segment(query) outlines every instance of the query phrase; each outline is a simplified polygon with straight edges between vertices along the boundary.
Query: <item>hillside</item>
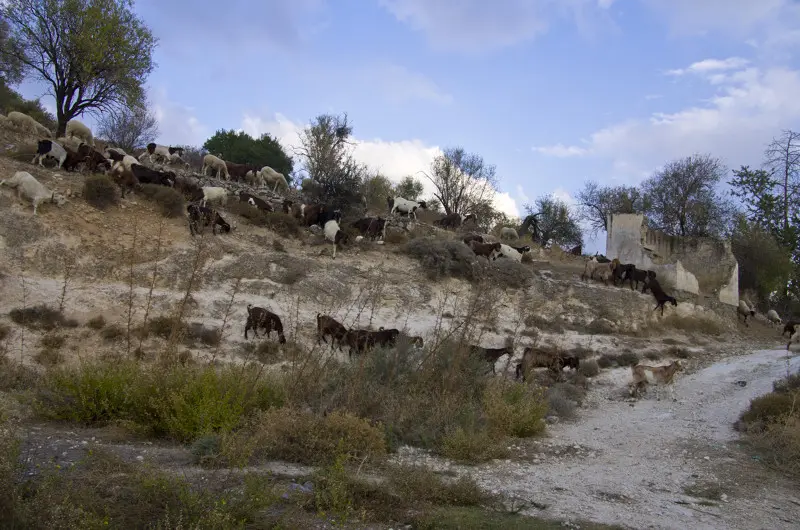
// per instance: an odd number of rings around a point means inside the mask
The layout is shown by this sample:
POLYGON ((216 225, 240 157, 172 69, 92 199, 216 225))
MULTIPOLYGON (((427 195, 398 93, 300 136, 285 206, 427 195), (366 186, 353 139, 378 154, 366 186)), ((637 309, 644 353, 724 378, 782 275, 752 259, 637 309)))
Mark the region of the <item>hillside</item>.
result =
MULTIPOLYGON (((345 246, 333 260, 321 236, 303 228, 297 236, 285 237, 233 213, 233 203, 221 212, 237 226, 231 233, 191 238, 185 217, 165 218, 157 204, 136 193, 102 212, 80 198, 84 175, 54 171, 0 156, 0 176, 6 178, 23 169, 45 185, 72 195, 63 209, 46 203, 33 218, 30 205, 16 198, 12 191, 0 187, 0 322, 10 330, 4 340, 5 356, 40 373, 48 366, 77 367, 82 362, 131 356, 154 362, 167 347, 167 333, 134 334, 128 351, 128 330, 177 316, 188 325, 175 351, 185 364, 241 365, 253 360, 278 374, 313 354, 325 358, 326 348, 316 346, 316 314, 329 314, 349 327, 402 329, 408 335, 423 337, 426 349, 462 334, 464 342, 495 348, 513 343, 516 359, 501 358, 495 369, 513 379, 515 363, 527 346, 559 351, 601 362, 599 375, 588 368, 558 385, 577 394, 558 398, 551 389, 546 438, 513 440, 505 456, 473 466, 456 465, 404 444, 390 460, 423 463, 450 474, 474 474, 479 485, 494 493, 521 500, 524 514, 560 520, 585 520, 636 527, 751 528, 752 524, 782 529, 800 518, 800 510, 788 483, 749 461, 726 428, 758 393, 764 393, 784 369, 775 352, 735 360, 758 349, 783 347, 779 331, 759 320, 747 327, 737 322, 733 309, 719 313, 687 301, 656 314, 652 296, 621 287, 579 280, 584 259, 535 248, 533 259, 518 267, 498 261, 483 283, 448 276, 430 280, 431 270, 409 255, 406 244, 433 232, 434 243, 458 237, 427 225, 396 236, 383 245, 364 241, 345 246), (676 403, 649 395, 638 403, 628 400, 629 358, 660 363, 680 357, 686 366, 676 382, 676 403), (57 331, 64 344, 46 346, 51 330, 31 330, 17 324, 10 313, 41 304, 62 308, 67 319, 57 331), (244 339, 248 303, 278 313, 286 330, 287 344, 279 347, 275 338, 244 339), (685 492, 696 483, 715 482, 726 498, 705 504, 685 492), (502 282, 528 282, 527 288, 502 287, 502 282), (778 510, 749 500, 767 497, 778 510), (91 325, 101 317, 105 321, 102 332, 91 325), (747 387, 733 385, 742 378, 747 387)), ((90 437, 127 460, 144 455, 146 444, 134 435, 46 423, 24 407, 6 405, 27 440, 29 458, 45 460, 62 449, 80 454, 73 446, 90 437)), ((192 464, 186 446, 160 442, 146 454, 165 468, 206 473, 192 464)), ((271 464, 278 474, 305 476, 308 470, 271 464)), ((552 388, 555 382, 543 373, 538 381, 552 388)), ((349 355, 335 350, 337 360, 347 364, 349 355)), ((21 143, 19 138, 1 137, 4 144, 21 143)))

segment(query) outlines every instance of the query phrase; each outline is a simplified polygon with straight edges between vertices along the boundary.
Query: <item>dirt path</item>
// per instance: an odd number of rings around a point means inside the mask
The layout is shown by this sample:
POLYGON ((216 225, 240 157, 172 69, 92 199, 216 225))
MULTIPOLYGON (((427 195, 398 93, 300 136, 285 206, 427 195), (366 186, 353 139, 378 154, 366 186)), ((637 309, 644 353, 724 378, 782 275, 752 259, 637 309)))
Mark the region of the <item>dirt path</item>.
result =
MULTIPOLYGON (((542 458, 531 463, 506 462, 479 468, 475 476, 485 488, 510 494, 545 507, 528 509, 526 513, 558 519, 583 519, 638 528, 693 529, 717 528, 766 529, 798 528, 800 524, 800 492, 797 487, 767 469, 736 442, 738 435, 731 426, 753 398, 771 391, 773 382, 786 374, 785 350, 762 350, 746 356, 727 358, 695 373, 676 378, 675 403, 665 393, 658 402, 653 395, 634 404, 619 400, 619 384, 605 393, 602 388, 592 393, 593 402, 577 422, 551 426, 551 440, 540 443, 542 458), (711 500, 688 496, 683 489, 695 485, 707 486, 711 500), (744 387, 736 381, 747 381, 744 387)), ((800 369, 800 356, 790 359, 792 372, 800 369)))

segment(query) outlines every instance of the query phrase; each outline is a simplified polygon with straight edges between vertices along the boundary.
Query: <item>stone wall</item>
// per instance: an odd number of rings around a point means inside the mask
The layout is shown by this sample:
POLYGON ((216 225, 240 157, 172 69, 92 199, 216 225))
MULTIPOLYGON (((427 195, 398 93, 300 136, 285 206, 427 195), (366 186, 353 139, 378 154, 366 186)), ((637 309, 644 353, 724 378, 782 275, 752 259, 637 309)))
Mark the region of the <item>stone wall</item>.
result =
POLYGON ((710 298, 727 305, 738 306, 738 265, 731 251, 729 243, 709 238, 683 238, 647 228, 642 214, 611 214, 608 218, 609 229, 607 235, 606 256, 619 259, 623 263, 631 263, 642 269, 655 271, 662 286, 701 297, 710 298))

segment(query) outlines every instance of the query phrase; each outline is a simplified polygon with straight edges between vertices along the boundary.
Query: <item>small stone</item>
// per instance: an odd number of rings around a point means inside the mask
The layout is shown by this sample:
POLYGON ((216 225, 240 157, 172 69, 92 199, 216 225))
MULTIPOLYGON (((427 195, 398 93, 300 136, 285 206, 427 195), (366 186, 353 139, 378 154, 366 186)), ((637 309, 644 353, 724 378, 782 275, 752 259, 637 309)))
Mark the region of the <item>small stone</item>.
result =
POLYGON ((139 461, 143 461, 144 459, 144 457, 140 455, 136 457, 136 460, 139 461))

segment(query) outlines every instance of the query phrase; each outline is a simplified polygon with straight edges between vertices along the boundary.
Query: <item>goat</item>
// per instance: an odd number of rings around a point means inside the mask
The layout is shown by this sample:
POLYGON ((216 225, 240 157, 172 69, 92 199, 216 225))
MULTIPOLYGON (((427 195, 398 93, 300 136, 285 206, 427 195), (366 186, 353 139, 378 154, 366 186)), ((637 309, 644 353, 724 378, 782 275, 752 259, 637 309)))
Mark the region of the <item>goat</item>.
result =
POLYGON ((325 224, 329 221, 334 219, 337 223, 341 222, 341 210, 331 210, 324 205, 318 204, 307 205, 303 204, 299 206, 300 210, 300 216, 306 226, 317 225, 324 228, 325 224))
POLYGON ((43 158, 52 157, 58 161, 57 169, 61 169, 67 158, 67 151, 58 143, 52 140, 39 140, 36 153, 31 162, 33 165, 38 161, 39 165, 43 167, 43 158))
POLYGON ((97 172, 101 165, 106 165, 106 170, 110 170, 112 163, 102 153, 86 144, 79 145, 78 151, 79 155, 84 157, 87 169, 91 172, 97 172))
POLYGON ((17 198, 22 197, 30 201, 33 206, 33 214, 36 215, 39 205, 44 202, 49 202, 54 203, 60 208, 67 202, 65 197, 59 193, 50 190, 36 180, 33 176, 26 172, 18 171, 9 179, 0 181, 0 186, 4 185, 12 188, 16 188, 17 198))
POLYGON ((788 332, 790 338, 795 332, 796 327, 800 325, 800 321, 793 320, 789 320, 784 326, 783 331, 781 335, 782 336, 788 332))
POLYGON ((580 364, 580 359, 576 356, 566 356, 543 350, 525 347, 521 361, 516 365, 515 376, 518 380, 521 376, 523 383, 531 369, 536 368, 547 368, 559 375, 565 366, 577 370, 580 364))
POLYGON ((274 212, 274 209, 271 204, 261 198, 246 192, 240 190, 239 195, 239 202, 247 202, 259 209, 265 212, 274 212))
POLYGON ((412 201, 399 197, 387 197, 387 202, 389 206, 389 214, 391 215, 396 211, 413 216, 415 220, 417 219, 416 215, 416 211, 418 208, 427 209, 427 205, 425 201, 412 201))
POLYGON ((209 203, 217 203, 222 206, 226 206, 228 193, 226 189, 221 187, 205 186, 201 188, 203 194, 202 201, 202 205, 205 206, 209 203))
MULTIPOLYGON (((85 162, 86 156, 86 151, 84 148, 83 153, 83 156, 80 151, 76 151, 64 146, 67 155, 62 167, 65 171, 75 171, 80 163, 85 162)), ((88 145, 83 143, 79 145, 79 150, 83 147, 91 149, 88 145)))
POLYGON ((457 213, 451 213, 444 216, 443 218, 433 221, 434 225, 444 228, 449 228, 456 229, 469 220, 473 220, 477 224, 477 218, 475 214, 470 214, 464 215, 457 213))
POLYGON ((131 166, 131 171, 140 183, 147 184, 155 184, 167 187, 173 187, 176 176, 174 172, 170 171, 165 172, 154 170, 140 164, 135 164, 131 166))
MULTIPOLYGON (((522 258, 522 253, 515 248, 505 244, 501 244, 500 252, 496 258, 505 257, 517 262, 521 262, 522 258)), ((527 249, 526 252, 530 252, 530 247, 518 247, 521 249, 527 249)))
POLYGON ((470 247, 476 255, 486 257, 487 260, 491 260, 496 259, 496 257, 501 251, 501 243, 480 243, 474 240, 469 243, 470 247))
POLYGON ((245 179, 246 175, 249 171, 253 171, 254 174, 258 173, 259 169, 252 165, 248 164, 242 164, 225 161, 225 165, 226 165, 229 176, 235 180, 239 181, 245 179))
POLYGON ((632 377, 632 382, 630 386, 630 396, 639 395, 639 390, 649 384, 656 384, 657 395, 657 399, 660 400, 659 385, 669 385, 671 393, 674 400, 674 387, 672 383, 675 373, 684 369, 680 360, 676 360, 668 365, 656 367, 648 365, 638 364, 631 367, 632 377))
POLYGON ((677 306, 677 302, 675 298, 666 294, 656 279, 648 277, 646 280, 646 285, 651 291, 657 302, 657 304, 653 311, 657 310, 660 306, 661 310, 661 315, 663 316, 664 307, 667 302, 671 303, 673 306, 677 306))
POLYGON ((347 328, 336 320, 329 316, 317 313, 317 343, 319 344, 320 340, 324 341, 327 345, 327 336, 331 337, 331 347, 332 349, 338 340, 339 343, 339 348, 342 352, 342 343, 347 333, 347 328))
POLYGON ((639 282, 643 283, 642 293, 645 294, 648 289, 648 281, 655 279, 657 275, 655 271, 638 269, 639 268, 634 267, 633 271, 628 275, 628 279, 630 282, 632 290, 634 287, 634 282, 637 290, 639 282))
POLYGON ((755 311, 751 309, 748 305, 744 300, 740 300, 737 309, 737 321, 740 316, 744 316, 744 324, 748 327, 747 321, 747 317, 751 315, 751 317, 755 315, 755 311))
POLYGON ((791 344, 800 342, 800 329, 798 329, 791 334, 789 341, 786 348, 787 352, 789 352, 791 344))
POLYGON ((345 232, 341 230, 337 221, 332 219, 325 223, 324 228, 324 232, 325 238, 333 244, 333 259, 335 259, 337 246, 345 243, 349 240, 349 236, 345 232))
POLYGON ((485 241, 483 236, 478 234, 470 234, 466 236, 461 240, 468 246, 470 246, 470 241, 475 241, 479 243, 484 243, 485 241))
POLYGON ((626 279, 630 279, 631 287, 632 291, 634 289, 633 284, 632 276, 636 268, 634 264, 619 264, 615 269, 612 278, 612 282, 615 286, 619 280, 621 286, 626 279))
POLYGON ((198 233, 207 226, 211 225, 213 234, 216 235, 217 231, 217 226, 220 226, 223 232, 230 232, 234 228, 214 209, 192 203, 187 206, 187 211, 189 215, 189 226, 191 237, 198 233))
POLYGON ((568 250, 567 253, 573 255, 577 256, 581 256, 582 254, 582 245, 578 245, 568 250))
POLYGON ((378 239, 382 239, 383 237, 386 224, 386 219, 379 217, 364 217, 352 223, 351 225, 354 229, 359 231, 364 237, 367 237, 373 240, 378 239))
POLYGON ((471 353, 479 356, 491 365, 493 374, 496 374, 495 364, 500 357, 507 354, 512 358, 514 354, 513 349, 509 347, 495 348, 484 348, 480 346, 471 345, 469 348, 471 353))
POLYGON ((151 142, 146 147, 146 153, 148 153, 150 161, 153 162, 155 157, 156 159, 160 158, 167 162, 171 162, 173 153, 182 158, 184 149, 180 147, 168 147, 151 142))
POLYGON ((277 315, 261 307, 254 307, 248 303, 247 308, 248 315, 244 333, 246 340, 248 331, 252 329, 256 339, 258 336, 257 330, 264 327, 268 339, 272 331, 276 331, 278 335, 280 344, 285 344, 286 340, 284 335, 282 322, 277 315))

